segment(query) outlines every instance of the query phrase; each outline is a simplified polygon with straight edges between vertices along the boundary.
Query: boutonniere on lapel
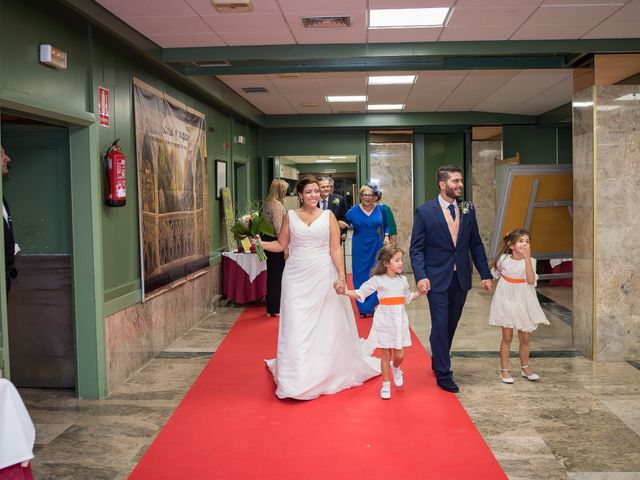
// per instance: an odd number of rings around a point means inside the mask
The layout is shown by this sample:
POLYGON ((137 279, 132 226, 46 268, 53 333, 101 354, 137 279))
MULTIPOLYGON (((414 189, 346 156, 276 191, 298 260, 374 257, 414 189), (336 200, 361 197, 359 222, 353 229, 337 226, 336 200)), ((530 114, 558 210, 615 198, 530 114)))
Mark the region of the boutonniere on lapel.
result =
POLYGON ((338 198, 334 198, 331 203, 336 206, 338 206, 340 203, 340 199, 338 198))
POLYGON ((469 201, 464 201, 459 203, 459 207, 461 211, 461 214, 464 215, 468 214, 470 211, 474 209, 474 205, 469 201))

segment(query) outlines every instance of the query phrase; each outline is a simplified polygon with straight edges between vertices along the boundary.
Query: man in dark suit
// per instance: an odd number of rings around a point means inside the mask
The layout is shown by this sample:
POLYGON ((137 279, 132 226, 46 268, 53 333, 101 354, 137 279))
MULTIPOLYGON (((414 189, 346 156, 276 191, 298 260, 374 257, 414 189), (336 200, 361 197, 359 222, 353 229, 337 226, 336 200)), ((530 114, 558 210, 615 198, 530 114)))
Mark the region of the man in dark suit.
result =
POLYGON ((436 376, 438 386, 447 391, 456 393, 460 390, 453 379, 451 368, 450 350, 457 325, 461 315, 468 291, 471 289, 471 268, 470 255, 481 277, 481 287, 488 291, 492 285, 492 276, 488 267, 485 251, 479 233, 474 206, 469 202, 459 202, 463 189, 463 180, 461 168, 451 165, 439 167, 437 174, 437 182, 440 192, 437 198, 418 207, 415 214, 410 249, 410 258, 418 290, 422 293, 428 293, 428 299, 432 325, 430 339, 432 354, 432 367, 436 376))
MULTIPOLYGON (((9 208, 7 201, 3 198, 4 235, 5 253, 5 261, 6 289, 8 294, 11 284, 11 280, 17 276, 17 271, 14 265, 14 257, 17 250, 13 234, 12 221, 9 208)), ((2 176, 8 174, 8 164, 11 160, 2 147, 0 146, 2 157, 2 176)))
MULTIPOLYGON (((345 202, 343 197, 339 195, 331 193, 333 189, 331 179, 327 177, 320 177, 319 179, 320 199, 317 206, 323 210, 328 209, 332 211, 338 221, 343 220, 344 222, 347 210, 345 202)), ((341 229, 341 243, 346 239, 347 229, 341 229)))

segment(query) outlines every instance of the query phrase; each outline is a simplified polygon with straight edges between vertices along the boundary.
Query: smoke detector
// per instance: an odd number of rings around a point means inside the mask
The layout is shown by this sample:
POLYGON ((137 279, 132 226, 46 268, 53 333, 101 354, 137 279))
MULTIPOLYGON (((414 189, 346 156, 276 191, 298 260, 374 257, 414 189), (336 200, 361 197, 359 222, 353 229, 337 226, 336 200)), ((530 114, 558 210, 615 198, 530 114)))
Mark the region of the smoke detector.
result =
POLYGON ((212 3, 217 12, 222 13, 248 13, 253 11, 252 0, 212 0, 212 3))
POLYGON ((305 28, 327 28, 346 27, 350 27, 350 16, 318 16, 316 17, 301 17, 302 22, 305 28))

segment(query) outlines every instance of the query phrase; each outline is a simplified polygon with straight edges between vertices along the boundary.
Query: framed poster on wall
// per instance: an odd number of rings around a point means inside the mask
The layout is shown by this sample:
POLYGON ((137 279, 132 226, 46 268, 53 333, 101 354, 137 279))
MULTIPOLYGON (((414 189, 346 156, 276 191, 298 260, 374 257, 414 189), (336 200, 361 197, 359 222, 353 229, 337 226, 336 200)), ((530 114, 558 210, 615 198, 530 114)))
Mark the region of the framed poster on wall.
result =
POLYGON ((227 177, 227 162, 220 160, 215 160, 216 172, 216 199, 222 199, 221 189, 227 187, 226 179, 227 177))

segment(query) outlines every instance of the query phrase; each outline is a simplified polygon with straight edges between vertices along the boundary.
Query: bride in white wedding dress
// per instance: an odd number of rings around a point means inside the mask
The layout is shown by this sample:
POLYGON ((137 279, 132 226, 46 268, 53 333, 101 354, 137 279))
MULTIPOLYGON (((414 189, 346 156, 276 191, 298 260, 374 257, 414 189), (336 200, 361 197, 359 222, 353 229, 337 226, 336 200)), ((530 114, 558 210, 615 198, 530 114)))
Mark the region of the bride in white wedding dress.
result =
POLYGON ((300 180, 295 188, 303 206, 295 210, 289 210, 283 222, 277 241, 262 243, 266 251, 281 252, 288 246, 290 251, 283 274, 277 353, 276 359, 265 360, 277 384, 276 397, 309 400, 324 394, 333 394, 345 389, 361 385, 367 380, 380 374, 379 360, 370 356, 374 349, 365 340, 358 337, 353 310, 347 297, 337 294, 344 292, 346 285, 339 227, 336 219, 331 211, 317 208, 319 193, 318 181, 312 176, 300 180))

